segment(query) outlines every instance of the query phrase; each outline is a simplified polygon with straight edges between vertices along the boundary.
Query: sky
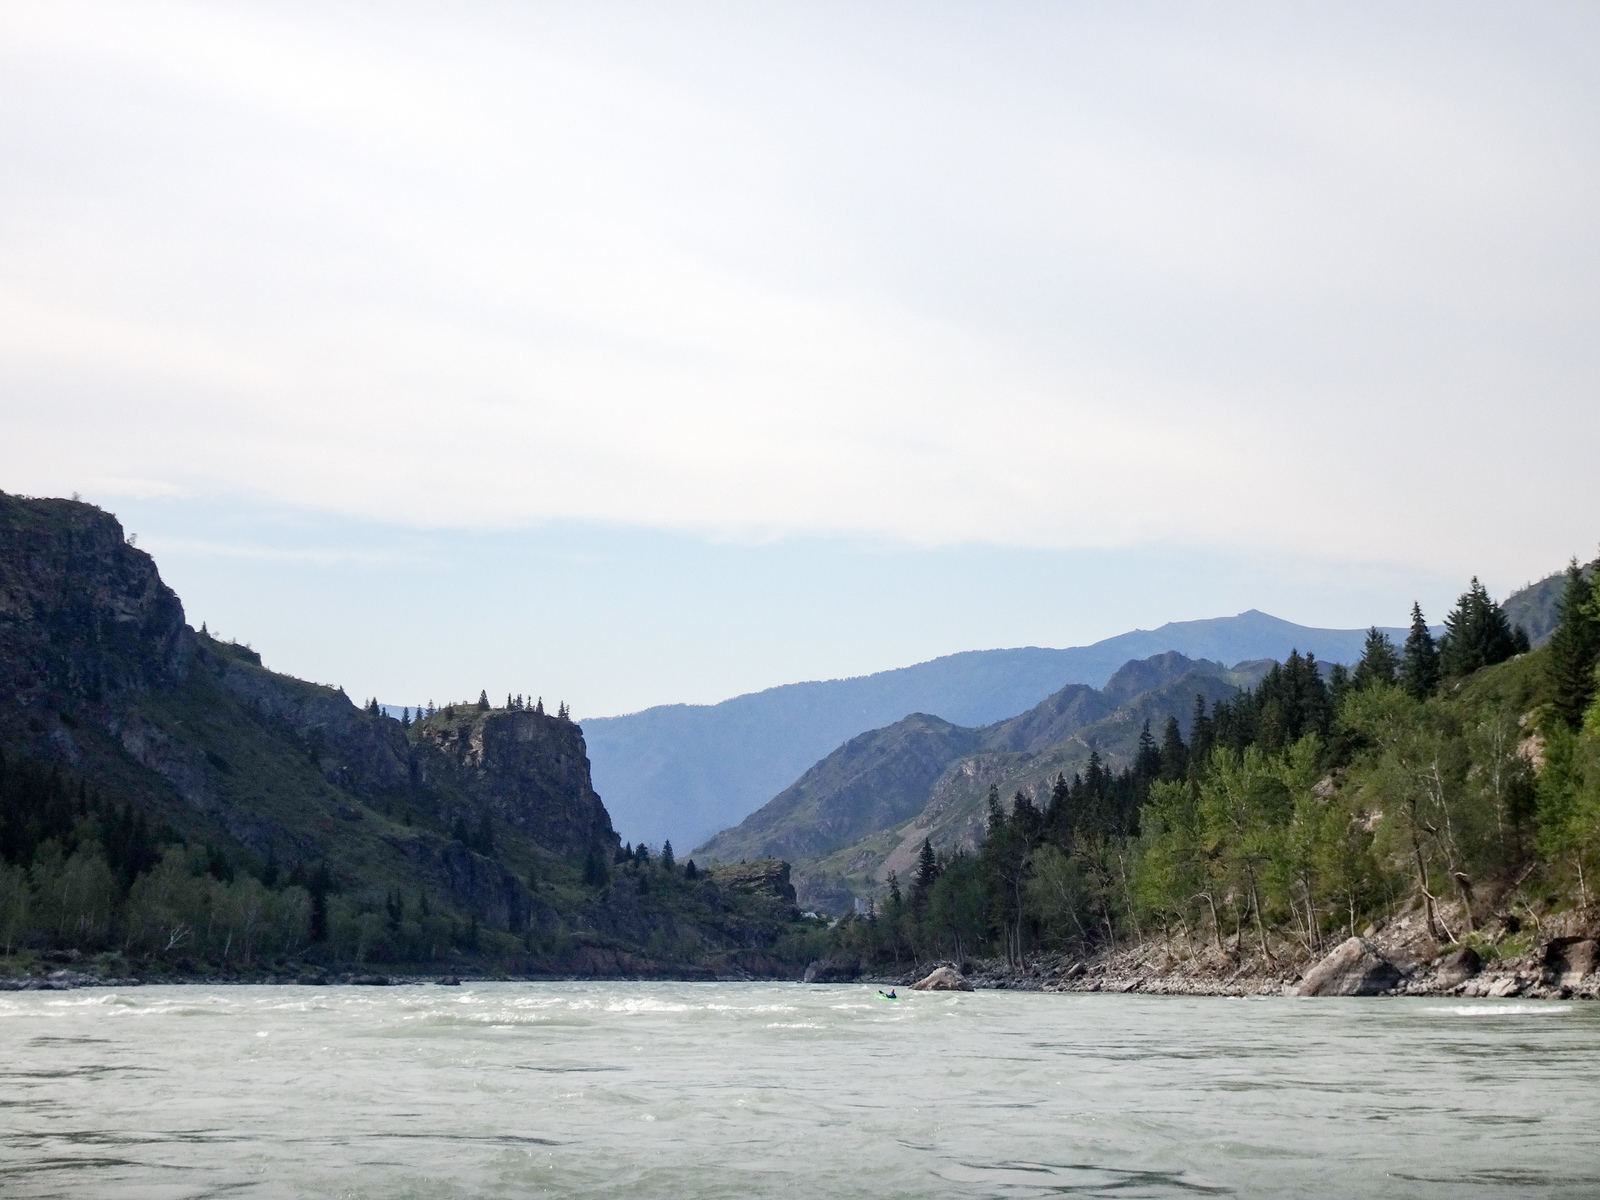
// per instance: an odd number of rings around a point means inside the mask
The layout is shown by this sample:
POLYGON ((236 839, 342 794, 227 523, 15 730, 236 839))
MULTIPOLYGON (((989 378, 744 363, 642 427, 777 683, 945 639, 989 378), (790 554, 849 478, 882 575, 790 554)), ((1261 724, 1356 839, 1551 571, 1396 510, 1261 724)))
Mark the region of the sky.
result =
POLYGON ((384 4, 11 4, 0 14, 0 489, 82 497, 119 514, 201 622, 261 649, 269 665, 395 703, 533 691, 589 717, 891 667, 967 648, 1083 644, 1133 627, 1259 608, 1311 625, 1403 624, 1414 598, 1436 619, 1474 573, 1500 595, 1600 543, 1600 337, 1600 10, 1588 4, 384 4))

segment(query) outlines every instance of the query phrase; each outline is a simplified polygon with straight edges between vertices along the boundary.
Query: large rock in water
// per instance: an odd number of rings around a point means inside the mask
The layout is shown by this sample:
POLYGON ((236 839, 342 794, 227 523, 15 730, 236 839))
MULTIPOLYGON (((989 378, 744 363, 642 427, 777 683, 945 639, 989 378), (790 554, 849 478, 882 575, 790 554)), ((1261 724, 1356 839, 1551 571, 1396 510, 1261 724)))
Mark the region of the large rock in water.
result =
POLYGON ((1305 974, 1296 994, 1302 996, 1352 996, 1375 995, 1390 990, 1401 980, 1400 972, 1371 942, 1359 937, 1351 937, 1305 974))
POLYGON ((973 985, 950 966, 941 966, 912 986, 914 990, 956 990, 973 991, 973 985))

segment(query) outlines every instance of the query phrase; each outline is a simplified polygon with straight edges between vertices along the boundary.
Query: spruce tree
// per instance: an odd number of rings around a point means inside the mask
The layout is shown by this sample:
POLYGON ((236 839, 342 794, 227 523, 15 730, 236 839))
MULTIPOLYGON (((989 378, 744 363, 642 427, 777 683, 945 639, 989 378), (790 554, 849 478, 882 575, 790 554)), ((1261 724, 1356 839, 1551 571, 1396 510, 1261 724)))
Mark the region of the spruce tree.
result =
POLYGON ((480 696, 476 705, 480 711, 488 711, 491 707, 487 696, 486 689, 480 690, 480 696))
POLYGON ((1507 660, 1518 652, 1518 640, 1500 606, 1490 598, 1484 585, 1474 575, 1467 591, 1460 596, 1456 607, 1446 619, 1447 632, 1440 648, 1440 666, 1446 676, 1466 676, 1482 668, 1507 660))
POLYGON ((919 855, 917 871, 914 882, 913 901, 920 906, 925 901, 939 874, 939 865, 929 839, 925 837, 919 855))
POLYGON ((675 870, 675 858, 669 838, 663 842, 660 858, 660 863, 663 871, 670 874, 675 870))
POLYGON ((1595 668, 1600 651, 1600 586, 1586 579, 1575 557, 1568 567, 1565 586, 1559 609, 1559 622, 1549 641, 1548 678, 1552 710, 1556 718, 1575 728, 1582 723, 1583 715, 1596 690, 1595 668))
POLYGON ((1160 752, 1160 775, 1162 779, 1175 780, 1183 778, 1187 770, 1188 750, 1184 743, 1176 716, 1169 716, 1165 725, 1160 752))
POLYGON ((1202 772, 1210 758, 1215 736, 1214 722, 1208 717, 1205 696, 1196 692, 1194 711, 1191 724, 1189 761, 1193 772, 1202 772))
POLYGON ((1151 731, 1149 719, 1145 718, 1138 741, 1134 770, 1136 776, 1146 782, 1160 777, 1162 766, 1162 756, 1151 731))
POLYGON ((1441 677, 1439 653, 1418 603, 1414 602, 1410 630, 1403 648, 1403 655, 1400 673, 1400 682, 1413 697, 1422 700, 1434 693, 1441 677))
POLYGON ((1375 686, 1388 686, 1395 683, 1401 665, 1389 636, 1373 626, 1368 630, 1362 657, 1356 666, 1350 685, 1356 690, 1363 690, 1375 686))

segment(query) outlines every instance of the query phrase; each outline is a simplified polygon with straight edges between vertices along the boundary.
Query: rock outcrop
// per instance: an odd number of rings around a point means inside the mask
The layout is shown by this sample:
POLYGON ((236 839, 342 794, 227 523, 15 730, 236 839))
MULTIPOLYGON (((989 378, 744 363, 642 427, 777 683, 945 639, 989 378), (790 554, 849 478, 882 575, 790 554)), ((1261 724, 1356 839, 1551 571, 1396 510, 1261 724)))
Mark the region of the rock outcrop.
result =
POLYGON ((1470 946, 1461 946, 1442 958, 1435 967, 1434 986, 1441 990, 1446 990, 1460 985, 1478 974, 1482 965, 1480 955, 1470 946))
POLYGON ((973 991, 973 985, 951 966, 942 966, 937 968, 922 979, 912 985, 913 990, 924 991, 973 991))
POLYGON ((1306 972, 1296 991, 1299 996, 1364 996, 1377 995, 1393 989, 1401 980, 1401 974, 1397 967, 1384 956, 1376 945, 1364 938, 1352 937, 1341 944, 1324 959, 1306 972))
POLYGON ((609 816, 590 783, 590 766, 580 726, 568 719, 530 710, 481 710, 465 705, 450 718, 432 717, 418 730, 418 750, 415 767, 420 784, 446 783, 476 811, 486 810, 554 852, 571 857, 598 843, 610 846, 616 841, 609 816))
POLYGON ((474 705, 407 730, 398 720, 353 704, 343 690, 271 672, 253 649, 198 634, 185 623, 183 606, 147 554, 132 546, 113 515, 80 502, 0 495, 0 752, 69 768, 83 785, 115 804, 132 803, 157 827, 217 848, 230 859, 292 867, 326 863, 339 889, 377 878, 440 894, 493 929, 539 929, 544 902, 525 882, 539 852, 573 860, 595 851, 608 861, 618 839, 590 779, 582 732, 571 720, 524 710, 479 711, 474 705), (513 860, 500 862, 482 833, 486 816, 492 830, 523 835, 513 860))
POLYGON ((1600 964, 1600 943, 1589 937, 1560 937, 1548 943, 1545 950, 1545 978, 1548 983, 1573 988, 1581 986, 1585 978, 1593 973, 1600 964))
POLYGON ((797 904, 796 893, 790 879, 790 863, 777 859, 766 859, 753 862, 715 867, 714 878, 722 886, 767 895, 791 907, 797 904))
POLYGON ((65 500, 26 498, 0 493, 0 664, 5 688, 0 700, 15 711, 28 708, 99 707, 120 693, 169 686, 181 680, 194 645, 178 596, 161 581, 152 557, 129 544, 117 519, 91 505, 65 500))

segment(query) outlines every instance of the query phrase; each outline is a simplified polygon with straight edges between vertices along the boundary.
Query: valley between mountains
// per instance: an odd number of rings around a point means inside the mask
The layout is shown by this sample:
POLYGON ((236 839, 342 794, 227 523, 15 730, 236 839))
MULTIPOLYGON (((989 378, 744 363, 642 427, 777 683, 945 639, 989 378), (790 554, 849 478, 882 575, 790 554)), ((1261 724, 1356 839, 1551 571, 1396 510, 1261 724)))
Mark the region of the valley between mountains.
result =
POLYGON ((695 710, 675 706, 610 721, 608 746, 654 747, 656 768, 634 782, 661 827, 704 818, 774 769, 770 746, 792 730, 787 762, 826 736, 833 741, 687 852, 624 829, 593 781, 585 728, 523 696, 466 698, 413 714, 269 670, 255 649, 193 630, 150 556, 129 543, 115 517, 89 504, 0 494, 0 987, 62 987, 143 979, 368 981, 435 976, 907 979, 939 961, 990 985, 1246 991, 1290 987, 1322 957, 1333 989, 1563 989, 1587 995, 1596 961, 1594 874, 1600 863, 1600 587, 1579 564, 1496 603, 1475 579, 1440 628, 1413 610, 1410 628, 1315 631, 1257 613, 1136 632, 1077 650, 979 651, 862 679, 793 685, 695 710), (660 789, 691 765, 716 805, 660 789))

